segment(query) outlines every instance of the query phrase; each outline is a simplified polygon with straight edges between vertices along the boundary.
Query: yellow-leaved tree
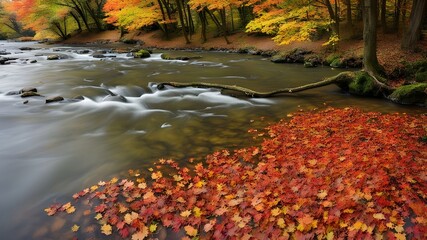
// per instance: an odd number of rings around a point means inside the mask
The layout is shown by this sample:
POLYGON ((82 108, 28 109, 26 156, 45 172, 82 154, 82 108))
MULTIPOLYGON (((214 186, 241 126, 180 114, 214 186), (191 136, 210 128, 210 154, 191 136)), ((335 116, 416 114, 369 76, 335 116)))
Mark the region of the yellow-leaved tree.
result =
POLYGON ((301 0, 291 0, 287 1, 273 0, 269 1, 253 1, 249 3, 253 5, 254 12, 257 17, 246 26, 246 32, 257 32, 272 35, 274 41, 280 44, 288 44, 295 41, 303 41, 311 39, 319 32, 328 31, 330 26, 333 22, 330 18, 325 8, 313 5, 313 1, 301 0))

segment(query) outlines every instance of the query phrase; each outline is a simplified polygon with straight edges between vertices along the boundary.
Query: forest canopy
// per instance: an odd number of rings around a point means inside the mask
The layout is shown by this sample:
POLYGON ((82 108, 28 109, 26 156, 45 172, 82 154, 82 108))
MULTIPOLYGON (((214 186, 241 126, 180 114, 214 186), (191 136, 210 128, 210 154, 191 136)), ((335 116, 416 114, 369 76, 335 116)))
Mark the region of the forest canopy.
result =
MULTIPOLYGON (((83 31, 101 31, 106 29, 117 28, 123 32, 137 30, 144 28, 154 28, 161 29, 166 36, 177 33, 183 35, 186 42, 192 41, 192 35, 199 34, 202 41, 207 41, 209 33, 222 36, 228 42, 227 35, 231 34, 236 31, 269 35, 279 44, 324 38, 327 45, 333 45, 343 37, 354 37, 361 34, 361 28, 366 1, 358 0, 273 0, 260 1, 256 0, 227 0, 223 1, 203 0, 83 0, 1 0, 0 16, 1 26, 0 31, 5 35, 13 32, 22 36, 22 29, 30 29, 36 32, 38 38, 51 37, 55 36, 64 39, 83 31), (350 36, 342 36, 343 29, 351 33, 350 36)), ((384 0, 379 2, 377 14, 380 21, 380 26, 384 32, 393 32, 406 31, 416 34, 403 41, 406 47, 410 46, 411 41, 419 39, 419 30, 426 11, 425 1, 415 0, 402 0, 396 1, 384 0)))

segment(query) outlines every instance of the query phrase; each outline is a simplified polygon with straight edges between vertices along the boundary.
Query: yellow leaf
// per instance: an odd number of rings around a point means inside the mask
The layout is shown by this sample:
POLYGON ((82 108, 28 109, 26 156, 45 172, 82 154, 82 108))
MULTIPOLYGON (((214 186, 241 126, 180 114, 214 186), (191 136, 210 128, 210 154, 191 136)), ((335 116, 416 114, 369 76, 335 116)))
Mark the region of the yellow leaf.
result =
POLYGON ((184 227, 184 229, 187 235, 193 237, 197 236, 198 232, 199 231, 190 225, 188 225, 184 227))
POLYGON ((334 238, 334 232, 330 231, 332 232, 330 232, 326 235, 326 239, 329 240, 333 240, 334 238))
POLYGON ((97 220, 100 220, 102 218, 102 214, 98 213, 94 218, 97 220))
POLYGON ((396 233, 394 234, 397 240, 406 240, 406 235, 403 233, 396 233))
POLYGON ((138 218, 139 214, 138 216, 138 213, 134 212, 130 213, 127 213, 124 217, 124 222, 130 225, 134 220, 138 218))
POLYGON ((394 228, 397 233, 401 233, 405 231, 404 230, 403 225, 398 225, 394 228))
POLYGON ((286 215, 288 213, 289 209, 287 206, 284 206, 282 209, 283 214, 286 215))
POLYGON ((103 226, 102 224, 101 231, 102 233, 106 235, 111 235, 112 233, 112 226, 108 224, 104 224, 103 226))
POLYGON ((373 214, 373 216, 374 218, 379 220, 384 219, 385 219, 385 218, 384 214, 380 213, 375 213, 377 214, 373 214))
POLYGON ((385 225, 391 229, 395 229, 393 228, 395 227, 393 223, 389 222, 385 225))
POLYGON ((279 208, 275 208, 271 210, 271 215, 275 217, 276 216, 277 216, 281 213, 281 209, 279 208))
POLYGON ((118 182, 118 178, 114 177, 110 180, 110 184, 111 182, 113 184, 118 182))
POLYGON ((197 207, 194 207, 193 209, 193 213, 195 217, 200 217, 202 214, 201 209, 197 207))
POLYGON ((140 231, 133 234, 132 236, 132 240, 141 240, 145 239, 148 235, 148 231, 147 233, 146 229, 144 229, 140 231))
POLYGON ((153 172, 151 176, 152 179, 154 180, 158 179, 162 177, 162 173, 159 171, 157 172, 153 172))
POLYGON ((185 217, 189 217, 191 215, 191 211, 189 210, 187 210, 182 212, 181 211, 180 216, 185 217))
POLYGON ((327 191, 325 190, 321 190, 317 195, 318 198, 322 200, 328 195, 327 191))
POLYGON ((232 219, 235 223, 240 223, 242 221, 242 217, 239 216, 239 214, 235 214, 232 219))
POLYGON ((180 197, 176 199, 176 201, 181 203, 185 203, 187 201, 182 197, 180 197))
POLYGON ((74 208, 76 207, 72 206, 65 211, 69 214, 74 213, 76 209, 74 208))
POLYGON ((194 185, 196 188, 199 188, 203 187, 206 183, 206 182, 202 180, 198 182, 194 185))
POLYGON ((363 224, 363 222, 359 221, 357 221, 357 222, 353 224, 352 228, 356 230, 360 230, 362 228, 363 224))
POLYGON ((71 227, 71 229, 73 232, 77 232, 79 229, 81 227, 75 224, 71 227))
POLYGON ((157 229, 157 224, 151 224, 149 228, 150 232, 152 232, 152 233, 156 231, 157 229))
POLYGON ((99 188, 97 185, 94 185, 90 187, 91 192, 93 192, 99 188))
POLYGON ((354 212, 354 210, 352 209, 346 209, 342 212, 345 213, 350 213, 350 214, 354 212))
POLYGON ((277 221, 277 225, 281 228, 282 228, 282 229, 286 227, 286 224, 283 218, 279 218, 277 221))
POLYGON ((175 175, 173 176, 174 180, 174 181, 178 182, 182 180, 183 178, 179 175, 175 175))

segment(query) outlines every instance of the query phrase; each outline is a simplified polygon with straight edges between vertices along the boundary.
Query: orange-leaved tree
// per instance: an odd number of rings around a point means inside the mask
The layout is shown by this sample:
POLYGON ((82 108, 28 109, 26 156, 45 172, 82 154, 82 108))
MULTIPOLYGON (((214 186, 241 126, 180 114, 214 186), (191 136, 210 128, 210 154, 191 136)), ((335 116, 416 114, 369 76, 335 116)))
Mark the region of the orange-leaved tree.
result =
POLYGON ((135 30, 147 26, 152 25, 162 20, 162 14, 160 6, 157 1, 145 0, 131 0, 127 1, 113 0, 107 0, 103 8, 106 14, 106 22, 115 25, 115 26, 129 30, 135 30))

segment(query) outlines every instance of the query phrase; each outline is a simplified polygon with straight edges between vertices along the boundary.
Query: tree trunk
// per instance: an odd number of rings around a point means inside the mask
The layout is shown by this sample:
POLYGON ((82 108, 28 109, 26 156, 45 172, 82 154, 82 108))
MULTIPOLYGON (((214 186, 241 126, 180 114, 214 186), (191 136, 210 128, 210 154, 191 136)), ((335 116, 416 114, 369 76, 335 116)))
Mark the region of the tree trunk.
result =
POLYGON ((206 32, 207 28, 207 24, 206 13, 204 9, 199 12, 198 13, 201 23, 202 26, 201 33, 202 42, 205 43, 207 40, 206 32))
POLYGON ((184 18, 185 19, 183 11, 183 6, 181 5, 182 1, 183 0, 176 0, 177 8, 179 17, 181 24, 181 25, 183 32, 184 37, 187 45, 188 43, 189 45, 190 41, 187 32, 187 25, 186 27, 184 18))
POLYGON ((377 30, 376 32, 377 24, 377 19, 378 7, 377 5, 378 1, 374 0, 364 0, 364 15, 363 13, 364 27, 363 37, 364 41, 364 52, 363 63, 364 67, 368 72, 372 72, 375 75, 381 75, 382 69, 378 61, 377 56, 377 30))
POLYGON ((380 16, 381 22, 381 27, 383 31, 383 33, 386 33, 387 32, 387 28, 386 11, 386 0, 382 0, 381 3, 381 18, 380 16))
POLYGON ((397 0, 397 2, 395 4, 395 9, 393 23, 393 31, 395 32, 399 32, 399 28, 401 12, 402 4, 402 0, 397 0))
POLYGON ((81 24, 79 19, 71 10, 70 14, 73 18, 77 24, 78 26, 78 31, 80 31, 81 33, 82 29, 81 24))
MULTIPOLYGON (((332 31, 338 35, 339 35, 339 17, 338 12, 336 12, 335 13, 334 8, 329 0, 324 0, 324 4, 327 8, 329 15, 330 19, 334 21, 334 24, 332 24, 332 31)), ((337 7, 337 2, 335 2, 335 10, 337 10, 338 6, 337 7)))
POLYGON ((347 26, 351 26, 353 25, 352 16, 351 1, 352 0, 345 0, 346 8, 347 26))
POLYGON ((410 21, 408 29, 404 35, 402 41, 401 48, 411 50, 415 49, 416 44, 417 42, 420 38, 420 34, 421 26, 423 21, 423 17, 425 13, 426 4, 427 0, 414 0, 414 2, 412 8, 410 17, 410 21))

